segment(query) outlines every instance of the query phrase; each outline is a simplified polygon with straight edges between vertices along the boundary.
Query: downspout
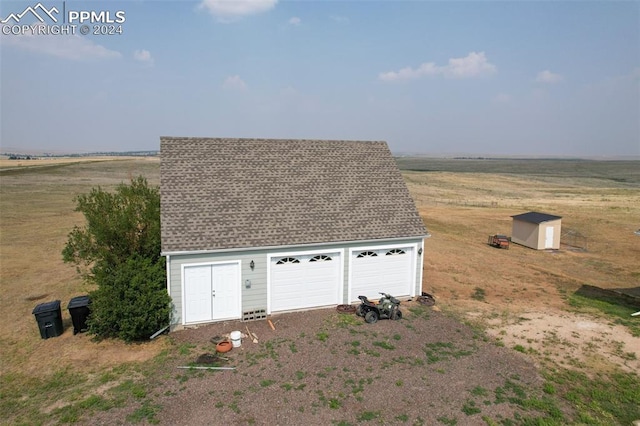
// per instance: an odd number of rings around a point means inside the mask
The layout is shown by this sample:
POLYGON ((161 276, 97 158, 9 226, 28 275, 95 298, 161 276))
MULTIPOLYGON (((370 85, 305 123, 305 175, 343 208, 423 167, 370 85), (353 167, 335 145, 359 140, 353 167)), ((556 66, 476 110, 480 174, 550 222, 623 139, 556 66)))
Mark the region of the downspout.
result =
POLYGON ((424 258, 424 240, 431 237, 431 233, 427 233, 427 235, 421 241, 419 247, 420 245, 419 251, 420 249, 421 253, 419 256, 419 291, 417 295, 417 296, 421 296, 423 291, 423 280, 424 258))
POLYGON ((424 251, 423 247, 424 243, 423 241, 419 244, 419 248, 418 250, 420 254, 418 254, 418 279, 419 285, 417 294, 411 296, 419 296, 422 294, 423 278, 423 257, 424 251))
POLYGON ((171 297, 171 274, 170 259, 170 255, 166 255, 166 262, 167 282, 167 290, 170 297, 171 297))
POLYGON ((166 265, 167 291, 171 301, 171 309, 169 321, 169 326, 170 330, 172 329, 174 320, 174 309, 175 309, 171 292, 171 264, 170 255, 166 255, 166 265))

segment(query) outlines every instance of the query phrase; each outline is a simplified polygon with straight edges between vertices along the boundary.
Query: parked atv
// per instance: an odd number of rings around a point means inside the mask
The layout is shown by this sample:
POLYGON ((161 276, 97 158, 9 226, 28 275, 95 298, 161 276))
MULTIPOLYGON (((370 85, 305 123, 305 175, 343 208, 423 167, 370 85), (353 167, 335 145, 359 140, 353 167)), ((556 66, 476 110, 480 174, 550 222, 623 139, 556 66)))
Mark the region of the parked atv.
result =
POLYGON ((376 322, 380 319, 387 319, 398 320, 402 318, 402 313, 399 308, 400 301, 391 295, 381 292, 382 297, 377 304, 368 300, 367 296, 358 296, 362 303, 356 307, 356 314, 364 318, 366 322, 372 324, 376 322))

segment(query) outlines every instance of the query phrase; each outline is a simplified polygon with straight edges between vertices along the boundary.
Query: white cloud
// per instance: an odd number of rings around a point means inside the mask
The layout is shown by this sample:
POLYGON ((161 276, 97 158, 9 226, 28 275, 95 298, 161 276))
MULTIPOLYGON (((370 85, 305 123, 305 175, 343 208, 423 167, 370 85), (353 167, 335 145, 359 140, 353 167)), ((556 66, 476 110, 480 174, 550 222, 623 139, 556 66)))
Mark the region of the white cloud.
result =
POLYGON ((20 35, 3 35, 0 39, 1 45, 11 46, 32 52, 45 54, 59 58, 75 60, 100 59, 109 59, 118 58, 122 56, 119 52, 107 48, 79 35, 58 35, 22 34, 20 35))
POLYGON ((236 75, 227 77, 223 83, 222 88, 229 90, 244 91, 248 90, 247 84, 241 79, 239 75, 236 75))
POLYGON ((434 75, 440 72, 438 68, 434 63, 423 63, 419 68, 415 69, 409 67, 403 68, 398 71, 391 71, 379 74, 379 79, 386 81, 405 80, 416 79, 428 75, 434 75))
POLYGON ((536 82, 543 83, 555 83, 560 82, 563 78, 563 76, 559 74, 554 73, 548 70, 545 70, 538 73, 536 78, 536 82))
POLYGON ((297 26, 301 25, 301 19, 298 17, 291 17, 288 22, 288 23, 292 25, 297 26))
POLYGON ((496 71, 496 66, 488 62, 484 52, 471 52, 467 57, 461 58, 455 58, 449 59, 449 63, 444 72, 454 77, 472 77, 484 74, 489 74, 496 71))
POLYGON ((238 20, 244 16, 266 12, 271 9, 277 4, 278 0, 202 0, 199 6, 200 9, 206 9, 209 13, 217 18, 221 22, 232 22, 238 20))
POLYGON ((448 64, 443 66, 438 66, 432 62, 422 64, 417 68, 406 67, 396 71, 383 72, 379 74, 379 79, 385 81, 393 81, 417 79, 424 76, 440 75, 453 78, 466 78, 479 76, 493 73, 497 70, 496 66, 488 62, 484 52, 470 52, 466 57, 449 59, 448 64))
POLYGON ((151 55, 151 53, 147 50, 141 49, 143 50, 135 50, 133 54, 134 59, 138 61, 146 64, 153 65, 154 61, 154 60, 151 55))

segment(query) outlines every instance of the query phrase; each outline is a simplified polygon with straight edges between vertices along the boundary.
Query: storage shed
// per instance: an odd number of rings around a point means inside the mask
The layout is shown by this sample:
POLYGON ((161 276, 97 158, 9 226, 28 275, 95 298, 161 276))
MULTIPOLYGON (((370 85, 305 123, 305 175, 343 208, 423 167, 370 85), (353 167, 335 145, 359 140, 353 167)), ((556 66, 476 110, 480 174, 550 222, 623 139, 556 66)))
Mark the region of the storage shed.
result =
POLYGON ((162 254, 167 260, 168 291, 173 301, 172 330, 187 325, 233 319, 259 319, 274 313, 323 307, 354 302, 360 294, 377 299, 381 291, 400 297, 411 297, 421 293, 423 240, 427 232, 386 142, 306 140, 232 139, 161 137, 161 222, 162 254))
POLYGON ((511 241, 518 244, 538 250, 545 249, 560 249, 561 225, 561 217, 544 213, 534 212, 528 212, 522 214, 511 216, 513 219, 513 224, 511 241))

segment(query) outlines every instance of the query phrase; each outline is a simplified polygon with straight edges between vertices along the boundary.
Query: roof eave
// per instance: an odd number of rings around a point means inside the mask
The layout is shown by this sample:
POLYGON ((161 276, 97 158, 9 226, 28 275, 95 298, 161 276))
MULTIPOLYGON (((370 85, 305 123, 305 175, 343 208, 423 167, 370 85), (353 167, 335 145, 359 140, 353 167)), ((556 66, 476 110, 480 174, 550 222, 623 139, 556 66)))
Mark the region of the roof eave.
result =
POLYGON ((191 250, 171 251, 162 251, 160 256, 192 255, 209 254, 250 251, 282 249, 295 248, 305 248, 323 246, 330 246, 352 244, 368 244, 386 242, 393 242, 410 239, 425 239, 430 237, 431 233, 421 234, 422 235, 366 240, 342 241, 338 241, 315 243, 296 244, 284 245, 249 247, 226 248, 216 249, 191 250))

